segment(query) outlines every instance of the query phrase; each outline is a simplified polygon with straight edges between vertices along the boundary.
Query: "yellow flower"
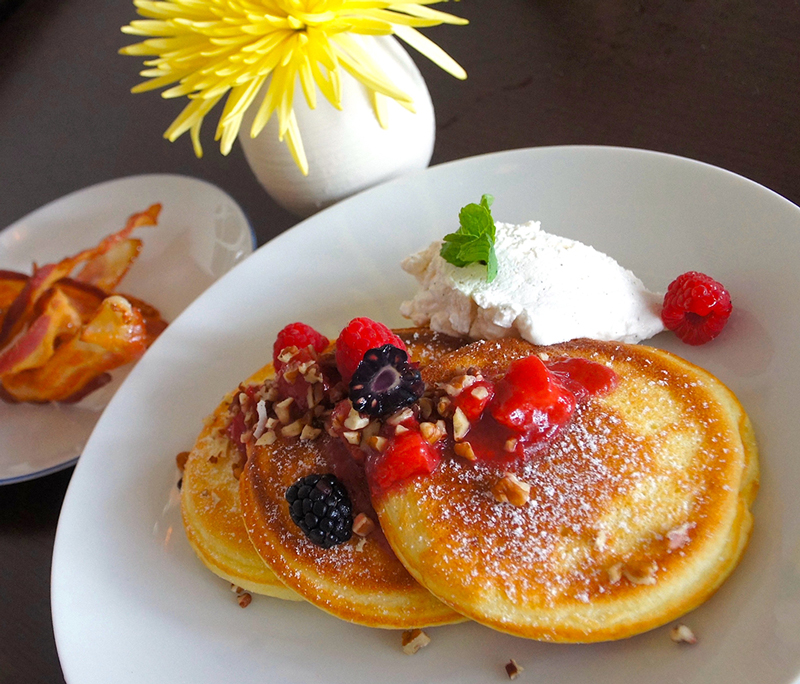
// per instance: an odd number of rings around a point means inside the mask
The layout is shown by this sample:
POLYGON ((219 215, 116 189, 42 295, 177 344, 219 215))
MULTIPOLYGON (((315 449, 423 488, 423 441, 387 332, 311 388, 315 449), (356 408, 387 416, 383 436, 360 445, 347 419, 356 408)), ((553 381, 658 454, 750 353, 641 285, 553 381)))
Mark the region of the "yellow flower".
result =
POLYGON ((141 75, 150 79, 132 88, 135 93, 173 85, 161 94, 166 98, 186 96, 191 100, 163 135, 172 142, 188 130, 197 156, 202 156, 199 135, 204 116, 227 94, 227 98, 215 134, 224 155, 229 153, 241 125, 242 117, 269 79, 250 132, 255 138, 277 109, 280 139, 285 140, 301 172, 308 174, 308 165, 292 104, 297 79, 312 110, 316 104, 316 85, 333 106, 342 110, 340 84, 342 68, 367 87, 379 122, 386 128, 384 97, 390 97, 413 112, 412 99, 393 84, 352 34, 395 35, 459 79, 467 78, 465 71, 449 56, 416 29, 441 24, 467 24, 466 20, 428 7, 440 0, 400 0, 395 3, 375 0, 133 0, 139 14, 147 19, 133 21, 121 31, 148 39, 121 49, 121 54, 151 57, 141 75))

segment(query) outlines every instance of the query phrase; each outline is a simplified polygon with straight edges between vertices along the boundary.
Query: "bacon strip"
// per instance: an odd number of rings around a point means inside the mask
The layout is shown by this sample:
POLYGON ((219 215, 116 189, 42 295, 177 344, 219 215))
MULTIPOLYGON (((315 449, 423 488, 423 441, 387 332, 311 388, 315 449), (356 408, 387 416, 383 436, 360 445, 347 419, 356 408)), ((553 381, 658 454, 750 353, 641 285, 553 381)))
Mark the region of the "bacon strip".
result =
POLYGON ((58 347, 48 361, 42 366, 7 375, 1 379, 6 393, 18 401, 66 401, 109 370, 139 358, 146 351, 148 338, 145 322, 140 312, 121 296, 115 294, 105 299, 95 317, 83 329, 81 333, 58 347))
POLYGON ((22 330, 30 318, 32 310, 40 296, 57 281, 70 275, 79 264, 100 257, 128 237, 131 232, 138 227, 156 225, 161 208, 161 204, 154 204, 146 210, 131 216, 122 230, 106 237, 95 247, 84 250, 55 264, 49 264, 34 269, 34 273, 7 311, 0 334, 0 346, 4 345, 22 330))
POLYGON ((43 313, 35 319, 25 332, 16 339, 14 343, 0 355, 0 377, 41 366, 54 355, 57 339, 66 335, 73 336, 79 332, 82 323, 80 314, 70 303, 66 295, 58 290, 52 290, 48 297, 43 313))
POLYGON ((30 277, 25 274, 8 270, 0 270, 0 330, 7 311, 17 297, 24 288, 30 277))
POLYGON ((32 276, 10 271, 0 271, 0 399, 13 402, 75 402, 110 381, 109 371, 139 358, 167 325, 156 308, 135 298, 112 293, 141 251, 142 241, 128 236, 137 227, 155 225, 162 205, 154 204, 145 211, 132 215, 123 229, 104 238, 98 245, 55 263, 35 268, 32 276), (82 263, 83 267, 74 279, 68 276, 82 263))
POLYGON ((142 240, 131 238, 113 245, 108 251, 89 260, 74 279, 78 281, 93 285, 107 292, 113 292, 139 254, 142 248, 142 240))

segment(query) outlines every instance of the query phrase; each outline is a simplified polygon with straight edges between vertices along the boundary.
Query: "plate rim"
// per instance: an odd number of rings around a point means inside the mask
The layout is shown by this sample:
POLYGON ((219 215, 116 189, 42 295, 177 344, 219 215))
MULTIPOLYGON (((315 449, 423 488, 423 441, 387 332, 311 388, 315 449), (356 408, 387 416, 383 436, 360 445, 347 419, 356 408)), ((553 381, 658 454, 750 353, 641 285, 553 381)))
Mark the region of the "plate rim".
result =
MULTIPOLYGON (((224 189, 206 180, 178 173, 143 173, 108 179, 71 191, 44 204, 31 211, 0 230, 0 235, 36 220, 41 216, 53 211, 59 204, 73 201, 81 195, 96 192, 102 192, 109 188, 142 182, 156 182, 175 181, 193 186, 211 188, 220 193, 234 206, 239 209, 250 237, 250 254, 257 248, 257 238, 250 218, 238 202, 224 189)), ((7 477, 0 477, 0 487, 25 482, 54 474, 75 465, 81 457, 77 456, 70 456, 63 461, 24 473, 7 477)))

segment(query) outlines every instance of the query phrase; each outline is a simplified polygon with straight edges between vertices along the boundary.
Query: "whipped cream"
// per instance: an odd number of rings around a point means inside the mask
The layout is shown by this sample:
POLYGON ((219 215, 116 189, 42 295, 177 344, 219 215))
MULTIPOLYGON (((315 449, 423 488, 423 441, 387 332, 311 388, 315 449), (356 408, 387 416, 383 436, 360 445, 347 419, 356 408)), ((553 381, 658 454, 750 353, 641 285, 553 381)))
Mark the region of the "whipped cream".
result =
POLYGON ((429 325, 433 330, 456 336, 464 335, 477 339, 492 339, 516 335, 535 344, 548 345, 583 337, 632 343, 651 337, 665 329, 660 317, 663 296, 647 290, 641 280, 610 257, 585 244, 545 232, 536 220, 519 226, 497 222, 495 249, 499 266, 494 282, 486 283, 486 267, 478 264, 457 268, 439 256, 441 241, 434 242, 427 248, 406 258, 401 267, 419 281, 420 289, 414 298, 401 304, 401 313, 418 325, 429 325))

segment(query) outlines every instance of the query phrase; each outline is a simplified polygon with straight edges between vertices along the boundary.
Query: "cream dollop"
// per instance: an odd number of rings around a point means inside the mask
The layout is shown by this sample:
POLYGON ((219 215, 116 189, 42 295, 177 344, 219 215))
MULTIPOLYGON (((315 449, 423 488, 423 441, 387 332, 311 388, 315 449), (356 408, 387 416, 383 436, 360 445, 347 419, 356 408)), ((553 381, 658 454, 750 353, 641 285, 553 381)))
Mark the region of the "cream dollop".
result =
POLYGON ((520 226, 496 222, 495 249, 499 266, 497 278, 489 284, 486 280, 486 267, 478 264, 457 268, 439 256, 441 241, 434 242, 427 248, 406 258, 402 263, 402 268, 418 280, 420 288, 414 298, 401 304, 401 313, 418 325, 428 325, 434 330, 452 335, 465 335, 477 339, 493 339, 515 335, 541 346, 583 337, 634 343, 665 330, 660 315, 663 295, 648 291, 641 280, 610 257, 583 243, 541 231, 540 222, 532 221, 520 226))

